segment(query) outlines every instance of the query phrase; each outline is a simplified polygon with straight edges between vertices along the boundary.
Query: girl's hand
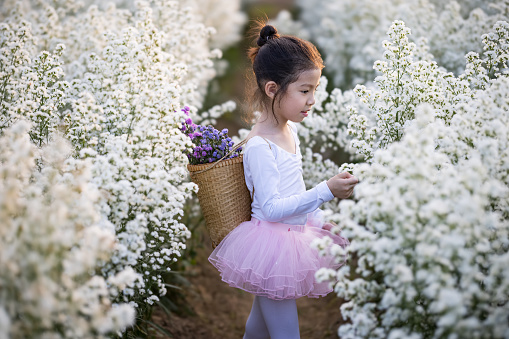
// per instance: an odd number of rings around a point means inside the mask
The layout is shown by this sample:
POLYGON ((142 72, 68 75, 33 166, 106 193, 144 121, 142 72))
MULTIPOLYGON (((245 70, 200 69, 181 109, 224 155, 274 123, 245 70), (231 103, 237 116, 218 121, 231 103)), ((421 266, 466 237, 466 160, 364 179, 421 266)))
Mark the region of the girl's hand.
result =
POLYGON ((322 228, 328 231, 331 231, 332 228, 338 225, 336 224, 335 223, 331 221, 332 222, 328 222, 324 223, 323 227, 322 228))
POLYGON ((326 182, 328 186, 334 196, 341 199, 345 199, 351 196, 353 192, 354 186, 358 183, 358 179, 354 176, 347 172, 343 172, 333 177, 326 182))

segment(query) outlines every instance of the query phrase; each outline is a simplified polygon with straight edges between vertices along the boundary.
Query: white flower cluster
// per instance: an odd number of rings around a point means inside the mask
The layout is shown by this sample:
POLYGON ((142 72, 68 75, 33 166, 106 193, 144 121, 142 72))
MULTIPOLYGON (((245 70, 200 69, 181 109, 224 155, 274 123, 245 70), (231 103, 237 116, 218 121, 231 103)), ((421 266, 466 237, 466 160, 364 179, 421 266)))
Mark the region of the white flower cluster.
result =
MULTIPOLYGON (((202 2, 154 1, 129 1, 106 5, 102 2, 68 0, 8 1, 2 4, 0 32, 1 92, 0 136, 18 120, 30 120, 32 127, 28 133, 33 143, 39 147, 54 148, 53 141, 60 133, 72 143, 73 151, 67 165, 74 169, 64 176, 73 185, 73 172, 81 168, 83 159, 90 163, 91 176, 87 179, 99 193, 93 202, 94 211, 100 210, 101 228, 115 235, 107 258, 103 256, 100 271, 108 293, 104 297, 142 307, 155 302, 166 290, 161 276, 180 255, 190 234, 186 226, 180 222, 185 202, 196 188, 188 179, 183 151, 192 144, 180 130, 184 115, 180 110, 186 103, 194 109, 201 106, 207 84, 215 73, 212 59, 220 56, 220 50, 210 50, 209 39, 215 29, 204 25, 192 4, 198 5, 202 2)), ((234 40, 235 32, 240 32, 239 19, 233 23, 221 20, 222 28, 230 32, 229 38, 217 40, 217 45, 226 46, 234 40)), ((208 112, 207 118, 214 119, 222 112, 232 109, 229 102, 208 112)), ((120 326, 105 327, 100 333, 111 331, 131 323, 132 318, 126 317, 120 326)), ((81 294, 101 292, 102 285, 92 284, 89 291, 80 287, 81 294)), ((38 168, 42 173, 47 171, 48 165, 38 158, 38 168)), ((7 316, 13 316, 12 309, 5 309, 7 316)), ((238 19, 244 16, 234 11, 238 19)), ((0 310, 0 322, 5 315, 0 310)), ((87 306, 76 302, 76 307, 87 306)), ((95 256, 87 255, 93 261, 95 256)))
POLYGON ((60 121, 59 109, 65 104, 66 88, 68 84, 64 81, 59 81, 63 74, 59 59, 65 47, 59 44, 53 52, 43 51, 32 57, 34 50, 34 45, 31 27, 27 22, 17 22, 13 19, 0 24, 0 61, 2 66, 0 92, 2 96, 0 100, 2 114, 0 118, 0 132, 22 117, 34 122, 34 127, 29 132, 32 142, 40 147, 49 142, 49 136, 57 131, 60 121))
POLYGON ((241 28, 246 20, 245 14, 240 11, 240 0, 231 1, 183 0, 178 1, 140 0, 113 0, 106 2, 99 0, 64 0, 60 1, 6 0, 0 11, 0 18, 12 17, 14 21, 30 20, 40 50, 54 50, 57 44, 64 43, 67 49, 63 56, 63 67, 67 80, 81 78, 86 71, 85 58, 91 53, 100 54, 109 41, 104 33, 112 33, 120 37, 124 28, 130 26, 136 21, 143 21, 145 16, 149 15, 148 20, 159 31, 161 48, 172 55, 172 64, 185 64, 187 71, 182 77, 182 100, 189 105, 201 107, 208 83, 216 74, 213 60, 221 57, 222 53, 218 48, 225 49, 240 39, 241 28), (229 20, 223 20, 225 15, 229 20))
POLYGON ((26 338, 35 337, 58 338, 104 338, 134 323, 135 309, 127 304, 112 304, 110 300, 110 286, 132 284, 134 275, 126 271, 107 280, 102 276, 92 273, 100 270, 101 262, 108 261, 112 254, 115 244, 115 235, 107 230, 108 221, 102 218, 95 203, 100 193, 90 182, 89 161, 76 162, 74 168, 66 165, 65 160, 72 148, 62 139, 57 139, 40 150, 30 142, 28 134, 29 124, 21 121, 3 131, 0 141, 0 285, 0 338, 26 338), (42 159, 43 169, 39 171, 36 165, 36 158, 42 159))
MULTIPOLYGON (((174 4, 165 4, 161 1, 153 1, 154 6, 160 13, 153 18, 155 23, 159 28, 166 24, 175 25, 175 27, 181 23, 185 23, 186 29, 190 28, 188 34, 195 34, 192 26, 197 24, 210 30, 212 34, 209 39, 209 44, 212 49, 216 48, 224 50, 240 40, 242 28, 247 19, 246 15, 241 9, 241 1, 217 0, 179 0, 172 3, 174 4), (168 5, 175 6, 176 2, 190 16, 184 17, 175 17, 163 17, 167 15, 163 7, 168 5), (169 18, 173 18, 172 22, 165 22, 169 18)), ((136 6, 136 0, 110 0, 109 3, 114 3, 118 8, 131 9, 136 6)), ((107 7, 103 1, 97 0, 87 0, 86 3, 91 4, 95 4, 101 7, 107 7)), ((179 38, 185 38, 184 35, 179 38)), ((199 43, 203 46, 203 42, 199 43)))
POLYGON ((183 149, 190 147, 190 141, 180 130, 183 114, 178 112, 181 90, 179 84, 186 70, 183 64, 172 65, 172 56, 161 49, 161 35, 150 23, 150 8, 144 8, 146 16, 136 13, 144 20, 137 22, 136 27, 127 28, 121 37, 111 35, 102 56, 93 54, 88 58, 87 70, 82 79, 74 81, 72 91, 77 98, 84 92, 92 95, 94 101, 86 106, 95 105, 100 113, 98 118, 87 110, 73 116, 69 137, 85 147, 80 150, 81 155, 94 157, 94 183, 104 191, 103 210, 115 226, 120 245, 114 258, 104 269, 107 276, 128 266, 136 267, 136 271, 143 275, 144 284, 138 285, 138 290, 124 290, 124 299, 131 300, 144 296, 144 301, 150 304, 158 300, 157 296, 166 292, 161 275, 171 262, 175 261, 185 247, 184 241, 190 235, 186 227, 178 221, 183 212, 183 204, 194 189, 194 185, 183 181, 186 177, 183 149), (81 126, 96 126, 83 134, 81 126))
POLYGON ((406 122, 414 118, 416 107, 423 102, 431 105, 436 111, 437 117, 449 122, 454 112, 451 108, 459 102, 466 102, 471 96, 471 91, 468 83, 465 79, 457 78, 452 74, 437 66, 435 62, 430 60, 431 55, 424 59, 419 58, 419 54, 424 55, 426 53, 418 53, 417 46, 409 41, 408 36, 411 30, 401 21, 395 21, 387 33, 390 39, 383 42, 384 50, 384 59, 375 62, 373 68, 381 74, 374 79, 376 89, 370 90, 363 85, 357 85, 354 90, 362 102, 368 105, 370 109, 370 118, 375 120, 376 126, 370 126, 368 117, 359 114, 353 108, 350 117, 348 133, 352 138, 352 147, 369 162, 372 157, 374 150, 385 147, 392 142, 400 140, 403 134, 402 129, 406 122))
MULTIPOLYGON (((499 20, 507 20, 507 3, 499 0, 448 1, 434 0, 386 0, 380 1, 360 0, 343 0, 339 1, 319 0, 298 0, 297 4, 300 10, 298 24, 292 23, 290 17, 285 20, 290 22, 281 26, 297 29, 297 32, 288 32, 295 34, 304 27, 309 29, 309 38, 316 43, 325 56, 326 70, 334 74, 333 80, 336 86, 343 88, 350 88, 357 84, 371 80, 375 76, 372 68, 373 62, 382 56, 378 47, 384 38, 384 32, 393 20, 402 20, 412 29, 415 42, 421 38, 426 38, 430 43, 430 51, 435 57, 438 64, 457 74, 463 70, 464 64, 463 56, 469 51, 482 52, 482 47, 478 38, 499 20)), ((283 23, 284 16, 278 21, 283 23)))
MULTIPOLYGON (((474 53, 468 53, 466 72, 457 78, 437 68, 431 60, 412 60, 412 47, 405 36, 408 32, 402 22, 395 22, 388 33, 392 40, 385 43, 387 60, 375 62, 382 74, 376 81, 379 87, 377 91, 370 91, 358 86, 357 91, 377 115, 377 132, 386 128, 375 140, 386 140, 382 147, 370 148, 370 162, 357 165, 353 172, 361 180, 355 190, 355 200, 343 200, 339 206, 340 212, 332 217, 351 241, 349 264, 336 271, 323 269, 317 273, 317 280, 331 280, 339 297, 348 301, 341 306, 342 316, 350 321, 340 327, 338 333, 343 338, 504 338, 509 336, 509 277, 505 268, 509 263, 509 118, 507 58, 509 24, 497 21, 490 33, 483 35, 485 50, 483 58, 474 53), (395 116, 404 117, 397 122, 395 116)), ((323 243, 314 244, 323 251, 329 251, 340 260, 344 253, 328 246, 326 238, 323 243)))

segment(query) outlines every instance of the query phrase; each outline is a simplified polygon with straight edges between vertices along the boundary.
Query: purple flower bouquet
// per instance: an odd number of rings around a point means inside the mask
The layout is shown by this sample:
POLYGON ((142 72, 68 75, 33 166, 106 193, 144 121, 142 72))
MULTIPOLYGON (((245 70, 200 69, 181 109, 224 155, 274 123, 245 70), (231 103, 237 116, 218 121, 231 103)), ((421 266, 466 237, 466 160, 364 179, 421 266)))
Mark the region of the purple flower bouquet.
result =
MULTIPOLYGON (((195 146, 191 151, 185 151, 190 164, 194 165, 211 163, 221 159, 230 152, 234 144, 232 140, 228 135, 228 130, 226 129, 219 131, 212 126, 203 126, 194 124, 189 116, 189 107, 185 106, 182 111, 189 117, 182 123, 182 131, 191 138, 195 146)), ((242 147, 238 148, 224 159, 229 159, 238 157, 242 151, 242 147)))

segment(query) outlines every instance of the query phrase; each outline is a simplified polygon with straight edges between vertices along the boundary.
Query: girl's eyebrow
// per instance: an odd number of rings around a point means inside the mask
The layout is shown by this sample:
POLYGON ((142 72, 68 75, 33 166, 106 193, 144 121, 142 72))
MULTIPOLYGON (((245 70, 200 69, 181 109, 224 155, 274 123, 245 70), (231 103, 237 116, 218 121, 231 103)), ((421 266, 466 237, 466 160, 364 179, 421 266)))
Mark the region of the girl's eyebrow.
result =
POLYGON ((306 84, 301 84, 300 87, 311 87, 309 88, 318 87, 319 85, 319 83, 315 86, 311 84, 308 84, 304 83, 306 84))

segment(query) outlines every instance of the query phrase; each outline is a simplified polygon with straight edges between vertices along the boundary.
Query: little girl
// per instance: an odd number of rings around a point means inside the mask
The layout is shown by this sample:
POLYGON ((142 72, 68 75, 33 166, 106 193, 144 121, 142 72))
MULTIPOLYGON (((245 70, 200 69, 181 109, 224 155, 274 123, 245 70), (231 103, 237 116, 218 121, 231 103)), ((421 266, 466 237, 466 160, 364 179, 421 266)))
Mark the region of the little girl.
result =
POLYGON ((311 43, 291 36, 279 36, 274 26, 266 25, 261 29, 256 48, 250 49, 249 54, 258 86, 256 96, 261 115, 248 136, 243 161, 247 187, 253 195, 251 220, 241 224, 228 234, 210 255, 209 260, 219 271, 223 281, 232 286, 256 295, 247 321, 244 338, 249 339, 257 338, 290 339, 300 338, 296 301, 300 296, 315 297, 324 296, 331 291, 327 283, 317 283, 313 275, 321 267, 337 268, 344 263, 337 263, 330 257, 322 257, 310 245, 313 239, 328 236, 344 248, 349 240, 329 232, 332 225, 321 221, 320 205, 335 198, 348 198, 358 180, 348 173, 342 173, 306 191, 302 175, 302 156, 300 152, 296 123, 304 119, 315 102, 314 95, 324 66, 320 54, 311 43))

